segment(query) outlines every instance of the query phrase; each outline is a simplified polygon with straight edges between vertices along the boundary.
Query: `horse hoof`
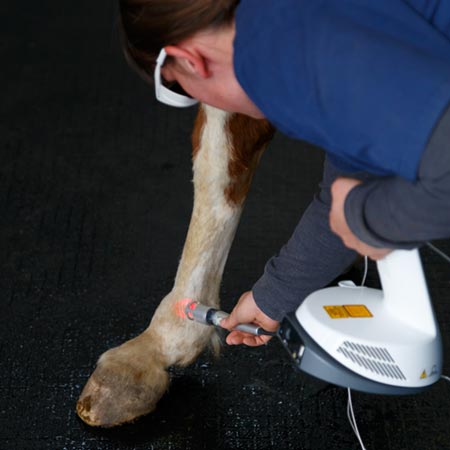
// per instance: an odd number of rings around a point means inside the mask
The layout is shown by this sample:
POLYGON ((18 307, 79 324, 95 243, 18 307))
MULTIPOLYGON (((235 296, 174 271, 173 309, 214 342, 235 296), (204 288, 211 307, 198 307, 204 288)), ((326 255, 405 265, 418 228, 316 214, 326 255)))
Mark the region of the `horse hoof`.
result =
POLYGON ((112 427, 130 422, 153 411, 157 403, 167 389, 169 382, 169 377, 161 361, 151 355, 139 355, 132 349, 131 341, 122 346, 109 350, 100 357, 96 368, 85 386, 77 403, 76 410, 79 417, 90 426, 103 427, 112 427))

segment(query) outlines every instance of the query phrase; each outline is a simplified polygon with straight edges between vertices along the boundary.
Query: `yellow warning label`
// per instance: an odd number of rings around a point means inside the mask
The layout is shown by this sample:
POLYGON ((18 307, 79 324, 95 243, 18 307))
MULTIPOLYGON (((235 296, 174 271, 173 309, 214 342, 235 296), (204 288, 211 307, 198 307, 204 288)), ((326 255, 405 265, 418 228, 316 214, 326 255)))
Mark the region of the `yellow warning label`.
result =
POLYGON ((365 305, 344 305, 344 307, 348 313, 350 317, 356 318, 373 317, 372 313, 369 310, 365 305))
POLYGON ((343 306, 325 306, 323 307, 328 314, 332 319, 337 319, 348 318, 349 316, 348 312, 346 310, 343 306))
POLYGON ((325 306, 323 307, 328 314, 332 319, 355 318, 369 318, 373 316, 369 309, 364 305, 341 305, 343 306, 335 305, 325 306))
POLYGON ((427 376, 426 370, 424 370, 421 375, 420 378, 420 379, 424 379, 428 377, 427 376))

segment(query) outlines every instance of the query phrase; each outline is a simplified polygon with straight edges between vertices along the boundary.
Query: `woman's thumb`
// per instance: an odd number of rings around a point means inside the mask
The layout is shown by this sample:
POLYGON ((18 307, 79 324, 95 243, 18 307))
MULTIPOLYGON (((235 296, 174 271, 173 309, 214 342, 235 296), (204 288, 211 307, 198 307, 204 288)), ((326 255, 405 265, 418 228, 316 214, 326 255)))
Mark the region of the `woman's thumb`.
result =
POLYGON ((237 325, 238 325, 238 322, 235 317, 236 315, 232 313, 228 317, 221 320, 220 325, 221 327, 226 329, 231 330, 237 325))

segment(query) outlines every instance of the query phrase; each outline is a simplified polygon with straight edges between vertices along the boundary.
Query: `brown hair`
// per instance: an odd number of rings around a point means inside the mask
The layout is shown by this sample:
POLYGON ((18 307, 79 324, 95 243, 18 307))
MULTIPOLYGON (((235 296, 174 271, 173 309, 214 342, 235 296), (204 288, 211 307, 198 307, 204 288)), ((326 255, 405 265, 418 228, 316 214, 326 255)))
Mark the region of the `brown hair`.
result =
POLYGON ((240 0, 119 0, 120 16, 119 25, 123 48, 127 60, 134 69, 147 81, 151 81, 156 59, 162 47, 169 45, 175 45, 198 32, 210 28, 217 28, 230 24, 234 17, 235 10, 240 0))

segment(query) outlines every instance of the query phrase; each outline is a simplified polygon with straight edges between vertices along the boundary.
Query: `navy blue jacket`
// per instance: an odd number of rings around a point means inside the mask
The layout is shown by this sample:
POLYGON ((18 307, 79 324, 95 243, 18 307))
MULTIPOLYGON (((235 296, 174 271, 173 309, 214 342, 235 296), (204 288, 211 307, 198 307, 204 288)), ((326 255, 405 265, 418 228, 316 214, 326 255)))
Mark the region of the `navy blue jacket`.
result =
POLYGON ((380 176, 397 175, 411 181, 416 179, 421 156, 434 127, 450 100, 450 2, 435 0, 242 0, 237 10, 234 67, 239 82, 252 100, 273 124, 287 135, 313 143, 325 149, 333 163, 344 172, 366 171, 380 176))
POLYGON ((251 289, 259 309, 278 321, 284 314, 294 310, 307 295, 329 283, 349 265, 356 256, 331 230, 328 223, 331 200, 330 188, 336 177, 353 173, 364 182, 350 191, 345 202, 345 216, 350 229, 363 241, 375 247, 412 248, 427 240, 450 236, 450 96, 450 0, 242 0, 237 12, 234 64, 237 78, 251 99, 281 131, 296 138, 307 140, 324 148, 328 153, 321 189, 307 209, 288 243, 266 265, 264 273, 251 289))

